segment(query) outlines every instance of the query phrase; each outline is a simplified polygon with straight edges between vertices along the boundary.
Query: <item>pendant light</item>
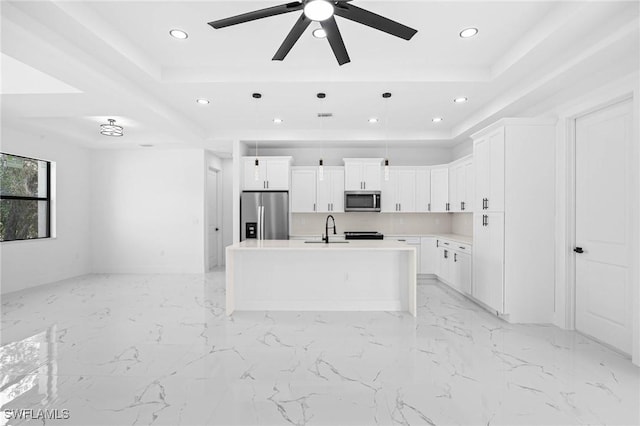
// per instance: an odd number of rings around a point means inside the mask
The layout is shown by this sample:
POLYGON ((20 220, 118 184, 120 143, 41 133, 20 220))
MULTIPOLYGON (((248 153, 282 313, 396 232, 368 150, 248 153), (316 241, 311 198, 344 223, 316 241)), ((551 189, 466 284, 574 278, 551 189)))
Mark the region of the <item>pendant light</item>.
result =
MULTIPOLYGON (((388 147, 388 102, 385 102, 385 127, 384 131, 385 141, 385 149, 384 172, 384 180, 389 182, 390 176, 389 164, 388 147)), ((390 99, 392 93, 386 92, 381 96, 385 99, 390 99)))
POLYGON ((323 160, 322 157, 319 161, 318 175, 318 179, 321 181, 325 180, 324 179, 324 173, 323 160))
POLYGON ((258 144, 256 140, 255 147, 255 153, 254 172, 254 180, 257 181, 258 181, 260 177, 259 170, 258 148, 258 144))

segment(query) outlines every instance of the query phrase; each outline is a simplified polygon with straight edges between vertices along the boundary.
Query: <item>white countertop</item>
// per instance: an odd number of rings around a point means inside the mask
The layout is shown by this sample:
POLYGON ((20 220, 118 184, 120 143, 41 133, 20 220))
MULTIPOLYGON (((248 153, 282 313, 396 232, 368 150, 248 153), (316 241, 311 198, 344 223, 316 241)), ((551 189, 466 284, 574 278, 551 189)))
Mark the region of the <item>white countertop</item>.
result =
MULTIPOLYGON (((246 240, 232 245, 227 248, 234 250, 387 250, 414 250, 414 248, 402 242, 390 240, 351 240, 346 243, 332 243, 328 244, 322 243, 306 243, 305 240, 293 240, 246 240)), ((309 240, 318 241, 317 238, 310 237, 309 240)))
MULTIPOLYGON (((385 238, 410 237, 431 237, 444 239, 466 244, 473 245, 473 238, 470 236, 461 235, 457 234, 389 234, 385 234, 385 238)), ((309 240, 318 239, 321 237, 317 235, 291 235, 292 238, 304 238, 309 240)), ((344 239, 344 234, 341 235, 331 236, 331 238, 344 239)))

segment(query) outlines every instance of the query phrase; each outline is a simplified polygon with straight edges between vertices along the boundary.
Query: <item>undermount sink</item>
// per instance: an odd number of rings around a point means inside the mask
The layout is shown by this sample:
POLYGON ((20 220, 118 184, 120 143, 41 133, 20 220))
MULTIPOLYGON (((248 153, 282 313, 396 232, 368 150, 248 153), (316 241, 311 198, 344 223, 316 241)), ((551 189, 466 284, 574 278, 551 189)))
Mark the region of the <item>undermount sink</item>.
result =
MULTIPOLYGON (((320 240, 308 240, 304 242, 307 243, 315 243, 328 244, 324 241, 320 240)), ((340 243, 349 243, 349 241, 339 240, 335 241, 329 241, 329 244, 340 243)))

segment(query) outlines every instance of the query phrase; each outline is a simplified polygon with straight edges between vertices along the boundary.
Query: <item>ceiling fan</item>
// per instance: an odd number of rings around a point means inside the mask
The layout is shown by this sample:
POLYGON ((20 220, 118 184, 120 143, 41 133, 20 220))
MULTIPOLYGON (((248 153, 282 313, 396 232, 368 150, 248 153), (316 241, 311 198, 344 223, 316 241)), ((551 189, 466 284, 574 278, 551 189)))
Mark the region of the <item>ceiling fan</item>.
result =
POLYGON ((325 33, 335 57, 340 65, 351 62, 335 19, 335 15, 357 22, 406 40, 410 40, 418 31, 397 22, 350 4, 350 0, 331 1, 327 0, 302 0, 258 10, 207 23, 214 28, 218 29, 259 19, 302 10, 303 12, 272 59, 282 61, 287 55, 312 21, 318 21, 325 33))

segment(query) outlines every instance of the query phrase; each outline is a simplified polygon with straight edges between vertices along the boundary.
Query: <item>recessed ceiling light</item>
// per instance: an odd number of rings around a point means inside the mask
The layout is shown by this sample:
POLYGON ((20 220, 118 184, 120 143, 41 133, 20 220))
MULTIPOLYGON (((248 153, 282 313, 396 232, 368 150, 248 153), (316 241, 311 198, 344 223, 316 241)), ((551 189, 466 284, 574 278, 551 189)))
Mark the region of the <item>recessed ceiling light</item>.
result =
POLYGON ((332 4, 328 1, 324 0, 313 0, 306 3, 303 11, 305 16, 311 20, 316 21, 323 21, 333 16, 334 12, 334 8, 332 4))
POLYGON ((369 121, 369 123, 374 124, 378 122, 378 119, 376 118, 371 118, 367 121, 369 121))
POLYGON ((207 99, 201 98, 199 98, 195 101, 199 104, 202 105, 207 105, 211 102, 207 99))
POLYGON ((149 144, 141 144, 138 146, 145 148, 153 147, 155 145, 149 144))
POLYGON ((280 124, 284 121, 282 119, 278 118, 274 118, 273 120, 274 124, 280 124))
POLYGON ((454 101, 456 103, 464 103, 468 101, 468 98, 466 97, 457 97, 459 98, 455 98, 454 101))
POLYGON ((443 121, 443 118, 439 117, 434 117, 433 119, 432 117, 432 122, 437 123, 443 121))
POLYGON ((469 38, 474 36, 478 34, 478 29, 476 28, 471 27, 469 28, 463 29, 459 34, 460 37, 463 38, 469 38))
POLYGON ((179 39, 184 39, 188 38, 188 34, 184 31, 177 29, 173 29, 169 31, 169 34, 173 37, 179 39))
POLYGON ((315 29, 312 33, 315 38, 320 38, 318 39, 326 38, 327 36, 326 31, 322 28, 317 28, 319 29, 315 29))

